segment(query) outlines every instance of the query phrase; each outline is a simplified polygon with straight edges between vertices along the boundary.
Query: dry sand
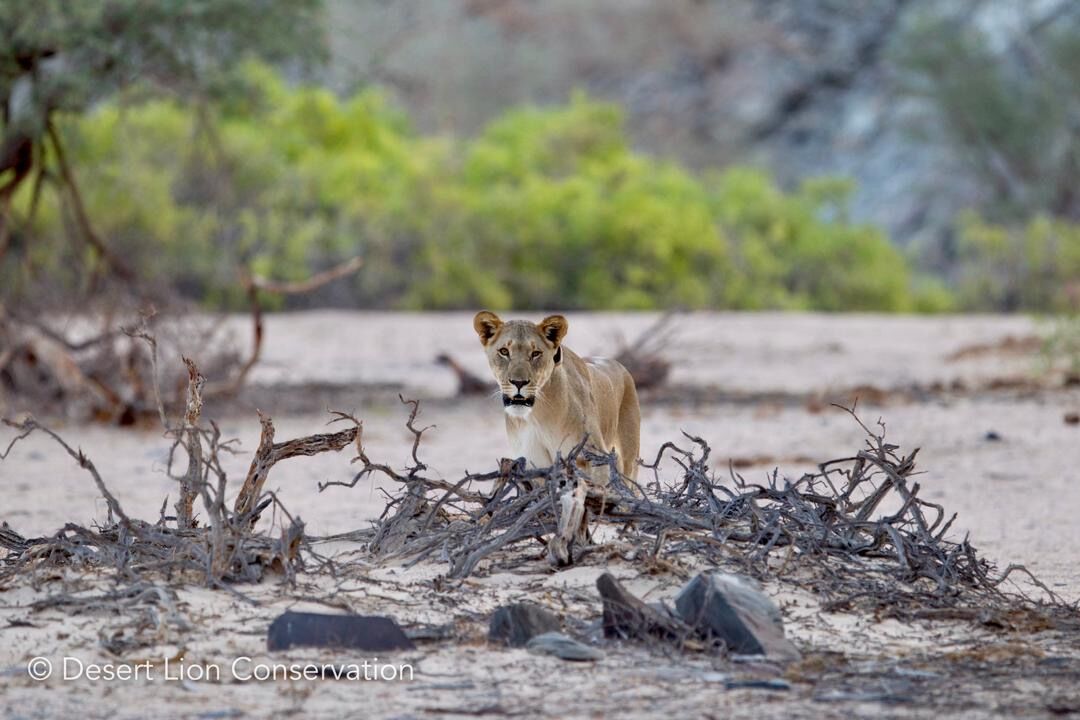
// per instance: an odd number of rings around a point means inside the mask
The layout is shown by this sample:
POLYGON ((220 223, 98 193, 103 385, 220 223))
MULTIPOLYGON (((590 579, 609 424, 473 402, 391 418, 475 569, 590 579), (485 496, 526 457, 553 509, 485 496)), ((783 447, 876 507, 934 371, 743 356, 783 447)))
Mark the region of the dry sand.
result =
MULTIPOLYGON (((593 667, 485 647, 479 635, 484 615, 505 599, 529 596, 587 619, 598 612, 593 583, 601 568, 589 566, 552 573, 539 561, 533 575, 469 580, 467 595, 443 596, 430 582, 443 568, 373 568, 338 588, 341 604, 355 611, 396 615, 404 623, 456 621, 475 642, 429 646, 393 661, 416 663, 414 682, 152 682, 30 681, 24 664, 35 655, 109 660, 98 638, 125 626, 127 619, 29 610, 29 603, 61 588, 59 582, 0 589, 0 708, 11 717, 92 716, 264 717, 290 712, 319 717, 431 717, 454 711, 530 717, 596 716, 606 709, 623 716, 855 716, 1041 714, 1060 693, 1069 703, 1068 683, 1016 677, 973 688, 956 705, 912 702, 827 702, 812 685, 795 682, 790 692, 723 689, 730 665, 625 647, 593 667), (27 620, 37 627, 2 627, 12 620, 27 620)), ((843 390, 862 385, 885 389, 961 382, 969 389, 995 378, 1033 376, 1042 368, 1036 353, 988 350, 950 359, 962 350, 1030 336, 1038 329, 1026 318, 930 318, 712 313, 682 317, 669 357, 674 362, 673 383, 691 390, 643 406, 643 456, 684 430, 709 441, 718 470, 733 458, 750 480, 776 467, 794 476, 814 461, 841 456, 861 446, 863 433, 847 414, 823 406, 819 399, 851 401, 843 390), (736 402, 697 402, 693 387, 731 396, 736 402)), ((1080 428, 1062 422, 1066 412, 1080 410, 1080 389, 1011 390, 878 398, 860 412, 865 421, 886 420, 889 438, 906 449, 920 447, 923 494, 960 515, 954 529, 999 563, 1024 562, 1062 596, 1080 600, 1080 428)), ((486 369, 467 314, 404 315, 319 312, 268 317, 265 355, 252 380, 263 385, 341 383, 332 407, 353 411, 364 420, 368 455, 394 464, 405 465, 411 437, 404 429, 405 408, 368 386, 387 383, 425 401, 421 421, 436 426, 423 437, 422 458, 446 478, 490 467, 507 452, 500 410, 493 399, 452 400, 454 377, 431 360, 445 350, 479 374, 486 369)), ((784 602, 789 633, 809 655, 834 660, 839 652, 863 662, 892 663, 894 675, 867 684, 938 682, 918 676, 922 656, 944 649, 1005 646, 1006 665, 1061 656, 1074 668, 1080 653, 1078 638, 1047 637, 1027 656, 1029 638, 953 624, 917 626, 818 611, 814 598, 771 584, 765 590, 784 602)), ((191 662, 227 663, 240 654, 265 659, 265 627, 285 607, 313 608, 302 599, 314 593, 269 582, 243 590, 263 603, 254 607, 228 594, 192 588, 179 591, 180 608, 194 629, 169 632, 136 655, 152 660, 182 654, 191 662)), ((66 523, 103 521, 106 508, 87 477, 42 436, 19 443, 0 468, 4 497, 0 518, 25 535, 46 534, 66 523)), ((176 485, 163 474, 168 445, 159 432, 87 426, 60 427, 65 439, 85 449, 129 514, 151 519, 176 485)), ((371 483, 317 493, 317 483, 352 477, 348 453, 290 460, 273 469, 270 484, 316 536, 356 529, 382 512, 383 496, 371 483)), ((582 354, 601 354, 621 336, 632 338, 656 320, 652 315, 570 315, 569 344, 582 354)), ((288 414, 290 405, 262 392, 261 407, 275 416, 279 439, 323 430, 325 414, 288 414)), ((637 577, 637 570, 615 563, 612 568, 651 599, 670 597, 680 583, 674 578, 637 577)), ((221 429, 253 450, 259 429, 253 413, 224 417, 221 429)), ((227 463, 235 494, 251 456, 239 455, 227 463)), ((284 657, 343 661, 335 655, 286 653, 284 657)), ((244 320, 236 317, 226 325, 244 342, 244 320)), ((0 430, 1 447, 13 434, 0 430)))

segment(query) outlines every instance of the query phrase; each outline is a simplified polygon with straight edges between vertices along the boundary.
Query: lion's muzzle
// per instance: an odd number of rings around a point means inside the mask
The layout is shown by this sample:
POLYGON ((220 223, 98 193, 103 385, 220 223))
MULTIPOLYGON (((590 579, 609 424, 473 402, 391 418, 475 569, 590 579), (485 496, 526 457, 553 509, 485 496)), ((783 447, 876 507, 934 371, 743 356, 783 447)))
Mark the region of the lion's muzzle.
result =
POLYGON ((535 397, 525 397, 519 394, 512 396, 503 393, 502 398, 504 407, 519 406, 530 408, 534 406, 535 402, 535 397))

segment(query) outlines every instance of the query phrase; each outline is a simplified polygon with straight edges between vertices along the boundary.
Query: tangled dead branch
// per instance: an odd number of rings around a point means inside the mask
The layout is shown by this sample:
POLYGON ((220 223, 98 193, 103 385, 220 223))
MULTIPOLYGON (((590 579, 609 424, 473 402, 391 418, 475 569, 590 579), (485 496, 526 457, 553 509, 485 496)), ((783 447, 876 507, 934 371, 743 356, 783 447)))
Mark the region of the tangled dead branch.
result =
POLYGON ((201 365, 210 376, 226 375, 238 362, 238 355, 220 338, 220 323, 208 318, 160 315, 152 306, 135 316, 117 316, 107 312, 97 316, 41 317, 21 309, 6 308, 0 302, 0 406, 33 408, 36 413, 63 415, 76 420, 91 420, 126 426, 152 419, 161 404, 182 411, 185 406, 187 375, 176 371, 161 379, 158 365, 162 358, 168 368, 180 363, 182 346, 202 358, 201 365))
POLYGON ((150 305, 135 317, 106 307, 95 314, 75 314, 63 320, 32 308, 0 306, 0 410, 7 394, 38 412, 60 413, 82 420, 94 420, 127 426, 151 417, 163 399, 169 408, 184 409, 186 381, 178 372, 161 392, 157 366, 159 352, 176 361, 185 353, 198 355, 206 375, 217 379, 200 388, 204 397, 233 397, 243 389, 262 352, 265 336, 263 313, 265 295, 303 295, 357 271, 362 264, 361 258, 354 258, 300 282, 282 283, 249 274, 239 278, 250 305, 252 333, 250 349, 243 358, 230 343, 222 343, 219 334, 222 319, 194 316, 179 298, 162 298, 163 312, 150 305))
POLYGON ((593 545, 572 548, 575 561, 619 556, 648 570, 688 575, 702 567, 722 567, 763 578, 777 578, 821 593, 828 609, 861 609, 907 617, 981 617, 988 611, 1067 609, 1076 613, 1022 566, 1010 566, 999 574, 966 539, 956 540, 949 534, 956 516, 920 496, 914 452, 903 453, 886 439, 884 425, 866 427, 853 410, 847 410, 866 433, 865 446, 848 456, 821 463, 816 471, 792 480, 771 473, 764 483, 750 483, 730 468, 724 481, 710 467, 710 446, 701 438, 685 435, 685 443, 665 442, 651 463, 642 463, 649 478, 642 486, 619 474, 615 457, 587 452, 584 440, 548 468, 527 467, 523 460, 502 460, 495 471, 468 474, 455 482, 433 477, 419 455, 425 428, 417 425, 419 403, 401 399, 411 407, 405 427, 412 433, 411 464, 400 470, 371 459, 362 443, 362 423, 350 415, 334 413, 352 426, 336 433, 321 434, 275 444, 273 421, 261 416, 262 435, 246 479, 232 510, 225 509, 226 478, 219 455, 232 450, 232 441, 222 441, 218 426, 200 423, 200 389, 203 381, 193 362, 189 366, 188 413, 166 433, 173 438, 169 474, 181 484, 176 517, 164 515, 153 523, 132 518, 111 493, 91 461, 54 432, 32 420, 5 422, 18 433, 0 456, 33 432, 46 432, 91 475, 110 515, 105 525, 94 529, 69 524, 50 537, 28 539, 11 528, 0 528, 0 546, 9 549, 0 578, 56 565, 111 569, 129 582, 151 583, 151 571, 165 577, 197 579, 214 588, 259 579, 269 570, 290 578, 305 565, 300 551, 321 562, 299 518, 292 517, 264 487, 274 463, 300 455, 340 450, 355 442, 358 470, 350 481, 320 484, 320 491, 378 477, 392 481, 400 490, 389 495, 382 517, 370 528, 334 538, 362 541, 368 557, 411 565, 426 560, 447 563, 447 580, 521 567, 545 555, 543 545, 559 524, 560 502, 564 489, 585 480, 580 462, 608 468, 609 483, 602 491, 591 491, 587 501, 593 545), (273 502, 288 521, 278 535, 262 534, 253 529, 257 518, 273 502), (1039 599, 1003 587, 1015 573, 1040 590, 1039 599), (183 474, 171 475, 174 458, 183 452, 189 461, 183 474), (205 518, 201 526, 194 513, 194 501, 201 498, 205 518))
MULTIPOLYGON (((4 461, 15 445, 35 432, 42 432, 56 442, 89 473, 108 506, 107 524, 93 530, 71 523, 49 537, 27 538, 5 525, 0 533, 0 545, 9 551, 0 570, 0 577, 36 571, 39 567, 63 565, 87 569, 108 568, 130 582, 148 583, 147 572, 174 578, 199 579, 209 587, 226 587, 227 583, 259 581, 267 570, 290 578, 303 566, 300 551, 304 538, 304 522, 288 513, 273 494, 262 490, 273 464, 286 458, 341 449, 360 436, 360 424, 337 433, 311 436, 274 444, 274 427, 270 417, 261 416, 262 438, 245 483, 232 512, 225 507, 227 477, 221 463, 221 453, 233 451, 233 441, 223 441, 218 426, 211 421, 208 426, 201 422, 202 395, 205 379, 193 361, 184 359, 188 371, 187 406, 182 420, 175 426, 166 425, 166 436, 173 439, 166 471, 179 485, 180 491, 173 518, 165 515, 166 499, 159 520, 153 523, 131 517, 108 488, 95 466, 81 450, 76 450, 52 430, 33 419, 3 422, 18 432, 0 455, 4 461), (273 503, 288 521, 277 536, 253 531, 258 515, 273 503), (187 456, 186 470, 179 475, 172 472, 180 454, 187 456), (195 513, 195 501, 200 498, 205 516, 201 527, 195 513)), ((156 362, 154 337, 144 332, 137 335, 149 343, 156 362)), ((168 414, 159 401, 158 410, 164 421, 168 414)))
POLYGON ((677 326, 674 321, 674 312, 664 314, 630 342, 621 339, 615 359, 628 369, 639 390, 649 390, 664 384, 670 374, 671 362, 663 354, 664 349, 669 347, 677 331, 677 326))
POLYGON ((265 335, 263 320, 263 304, 259 293, 268 293, 278 295, 300 295, 311 292, 327 284, 356 272, 363 264, 362 258, 355 257, 347 261, 315 275, 304 281, 290 282, 278 282, 252 274, 246 274, 241 277, 240 281, 247 297, 252 319, 252 342, 250 354, 237 368, 230 378, 211 387, 213 394, 234 395, 242 388, 250 372, 260 359, 265 335))
POLYGON ((389 497, 386 510, 372 529, 348 535, 365 543, 372 556, 413 564, 429 558, 447 563, 449 579, 520 566, 538 557, 536 550, 558 525, 558 497, 563 488, 584 479, 578 458, 609 467, 609 484, 605 491, 589 493, 588 505, 594 537, 608 538, 601 544, 576 548, 576 559, 606 553, 686 574, 692 564, 728 567, 760 577, 776 577, 812 587, 836 609, 857 606, 900 614, 916 614, 927 609, 1007 603, 1063 605, 1061 599, 1020 566, 1010 566, 999 574, 966 539, 956 540, 948 535, 956 516, 921 497, 915 470, 917 450, 906 454, 885 439, 884 424, 873 430, 847 410, 867 434, 866 446, 849 456, 820 463, 818 470, 791 481, 774 471, 763 484, 750 483, 731 469, 723 483, 709 467, 710 446, 701 438, 686 435, 687 445, 664 443, 652 463, 642 465, 653 477, 644 488, 618 474, 614 456, 588 454, 581 443, 549 468, 529 468, 520 460, 503 460, 496 471, 469 474, 454 483, 428 477, 417 453, 423 431, 415 427, 417 408, 415 402, 406 425, 414 435, 412 466, 400 472, 360 454, 361 469, 351 483, 327 483, 351 485, 377 474, 400 484, 401 491, 389 497), (1037 602, 1019 591, 1004 592, 1003 583, 1015 572, 1024 573, 1043 595, 1037 602), (678 466, 677 481, 665 481, 660 466, 678 466))
POLYGON ((257 503, 262 496, 262 491, 270 470, 278 462, 295 456, 309 456, 328 451, 339 451, 355 441, 359 450, 362 424, 349 416, 339 414, 338 420, 345 419, 354 421, 354 427, 332 434, 319 434, 275 444, 274 440, 275 430, 271 418, 260 414, 261 432, 260 441, 243 486, 234 504, 234 513, 252 526, 258 519, 257 503))
POLYGON ((490 380, 484 380, 468 370, 447 353, 441 353, 435 357, 435 364, 449 368, 457 380, 457 396, 478 395, 488 395, 496 391, 496 385, 490 380))

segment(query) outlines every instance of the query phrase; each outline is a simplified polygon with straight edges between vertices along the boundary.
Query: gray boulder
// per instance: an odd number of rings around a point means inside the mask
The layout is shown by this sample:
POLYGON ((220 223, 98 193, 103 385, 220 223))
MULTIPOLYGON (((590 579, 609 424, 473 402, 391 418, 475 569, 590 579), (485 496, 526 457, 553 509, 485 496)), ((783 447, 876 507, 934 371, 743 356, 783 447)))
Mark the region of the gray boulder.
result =
POLYGON ((533 638, 544 633, 561 631, 561 622, 554 613, 536 604, 524 602, 498 608, 491 618, 489 629, 489 641, 508 645, 512 647, 523 647, 533 638))
POLYGON ((763 655, 775 660, 786 661, 797 660, 801 654, 784 635, 782 617, 776 605, 746 579, 723 573, 702 573, 696 577, 680 592, 675 601, 676 610, 683 622, 692 627, 703 637, 722 642, 731 654, 750 655, 763 655))

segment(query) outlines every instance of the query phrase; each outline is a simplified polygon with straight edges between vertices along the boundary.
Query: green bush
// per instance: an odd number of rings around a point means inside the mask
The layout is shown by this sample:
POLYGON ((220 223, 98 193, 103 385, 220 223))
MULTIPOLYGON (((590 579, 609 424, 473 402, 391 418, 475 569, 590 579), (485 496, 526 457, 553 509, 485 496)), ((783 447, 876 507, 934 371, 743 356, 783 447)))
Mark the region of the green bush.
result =
POLYGON ((962 219, 960 237, 962 270, 959 292, 961 303, 969 309, 994 308, 1009 311, 1077 312, 1080 308, 1080 224, 1038 216, 1022 228, 988 223, 971 213, 962 219))
MULTIPOLYGON (((354 280, 325 289, 322 302, 392 308, 545 308, 640 309, 657 307, 852 310, 940 309, 940 300, 916 293, 905 260, 880 231, 846 219, 847 184, 819 179, 785 194, 760 170, 737 168, 701 177, 630 150, 619 109, 577 95, 566 107, 510 111, 470 142, 421 136, 374 90, 342 100, 319 88, 290 88, 265 67, 252 65, 228 101, 199 110, 168 100, 105 103, 88 114, 66 118, 63 129, 93 223, 114 249, 154 282, 168 283, 216 308, 242 303, 235 278, 247 269, 279 279, 297 279, 359 253, 366 263, 354 280)), ((34 219, 35 272, 65 282, 68 212, 47 192, 34 219)), ((30 207, 30 188, 21 190, 16 204, 24 216, 30 207)))

